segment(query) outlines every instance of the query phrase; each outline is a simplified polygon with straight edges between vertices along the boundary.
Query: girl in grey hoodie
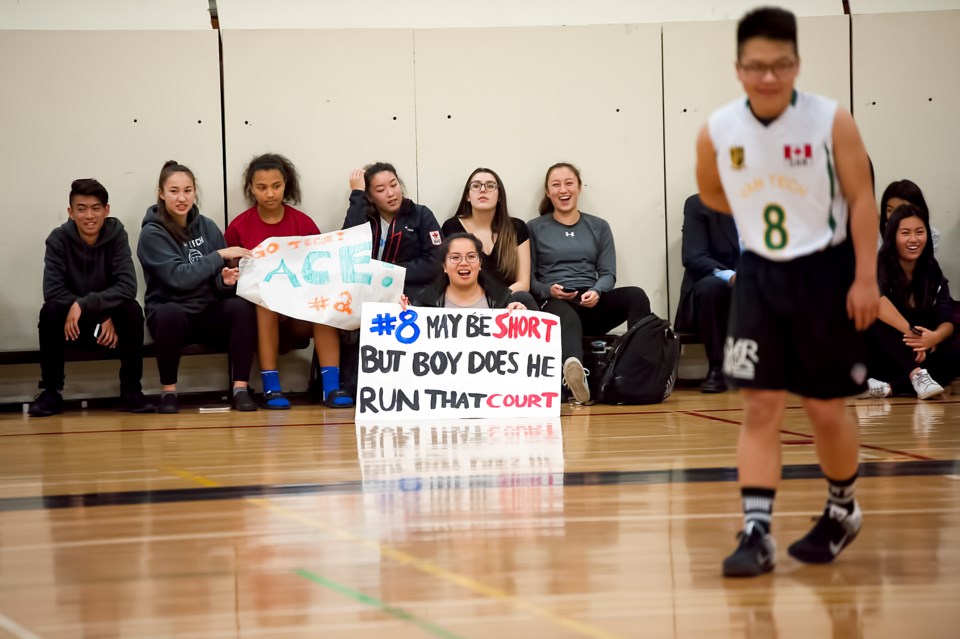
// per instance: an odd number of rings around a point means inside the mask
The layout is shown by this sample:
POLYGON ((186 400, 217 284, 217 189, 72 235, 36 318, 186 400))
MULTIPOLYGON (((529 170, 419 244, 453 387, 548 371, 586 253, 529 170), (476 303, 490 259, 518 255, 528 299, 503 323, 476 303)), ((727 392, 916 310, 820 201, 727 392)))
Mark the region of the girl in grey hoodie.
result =
POLYGON ((163 392, 158 410, 162 413, 178 413, 176 388, 178 367, 183 347, 191 343, 227 344, 231 358, 233 384, 232 407, 240 411, 252 411, 257 409, 248 391, 248 382, 256 341, 256 315, 252 303, 235 295, 239 269, 230 267, 229 262, 249 255, 249 251, 240 247, 227 247, 222 233, 212 220, 200 214, 196 204, 196 180, 190 168, 169 160, 160 172, 157 204, 149 207, 143 220, 137 251, 146 282, 146 321, 157 347, 157 361, 163 392))

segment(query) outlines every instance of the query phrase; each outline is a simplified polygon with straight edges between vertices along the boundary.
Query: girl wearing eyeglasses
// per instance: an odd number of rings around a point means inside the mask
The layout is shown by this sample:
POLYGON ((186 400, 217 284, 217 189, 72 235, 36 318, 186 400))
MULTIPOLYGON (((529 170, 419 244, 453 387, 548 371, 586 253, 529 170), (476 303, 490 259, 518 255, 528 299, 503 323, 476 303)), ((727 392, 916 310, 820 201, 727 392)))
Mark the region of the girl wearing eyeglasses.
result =
POLYGON ((536 304, 528 292, 514 292, 503 284, 495 277, 488 275, 482 265, 483 244, 479 238, 466 233, 455 233, 445 239, 440 249, 443 265, 443 273, 430 285, 414 296, 412 305, 456 309, 491 309, 506 308, 511 310, 536 309, 536 304))
POLYGON ((456 214, 444 223, 442 228, 445 238, 457 233, 470 233, 482 242, 480 257, 483 271, 497 279, 514 292, 528 291, 530 286, 530 256, 529 235, 524 221, 509 216, 505 189, 499 176, 493 170, 481 167, 474 170, 467 179, 456 214))
POLYGON ((442 241, 440 226, 431 210, 406 198, 404 186, 392 164, 379 162, 352 171, 349 180, 351 191, 348 210, 342 228, 348 228, 369 222, 373 235, 372 258, 404 267, 406 271, 404 288, 407 296, 433 281, 439 272, 437 250, 442 241))
POLYGON ((582 335, 602 335, 625 321, 631 326, 651 312, 649 299, 641 288, 632 286, 615 288, 616 276, 616 259, 613 236, 609 224, 601 218, 581 212, 577 207, 582 185, 579 169, 569 163, 558 163, 548 169, 544 184, 545 194, 540 206, 540 217, 528 223, 532 264, 531 291, 536 298, 543 301, 542 310, 560 317, 564 382, 577 402, 583 403, 591 399, 583 363, 582 335))

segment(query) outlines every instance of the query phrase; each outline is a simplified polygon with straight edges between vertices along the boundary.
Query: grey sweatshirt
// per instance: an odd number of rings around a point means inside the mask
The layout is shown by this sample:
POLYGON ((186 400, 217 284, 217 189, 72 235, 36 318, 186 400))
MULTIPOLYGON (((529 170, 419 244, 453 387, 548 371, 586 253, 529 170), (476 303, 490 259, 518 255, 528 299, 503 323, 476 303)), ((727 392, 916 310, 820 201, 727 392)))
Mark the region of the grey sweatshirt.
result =
POLYGON ((611 230, 608 223, 601 218, 581 212, 579 221, 570 227, 556 221, 551 213, 529 221, 527 225, 530 236, 531 264, 531 293, 540 300, 550 299, 550 285, 557 284, 584 291, 591 289, 601 293, 614 289, 616 279, 616 254, 611 230))

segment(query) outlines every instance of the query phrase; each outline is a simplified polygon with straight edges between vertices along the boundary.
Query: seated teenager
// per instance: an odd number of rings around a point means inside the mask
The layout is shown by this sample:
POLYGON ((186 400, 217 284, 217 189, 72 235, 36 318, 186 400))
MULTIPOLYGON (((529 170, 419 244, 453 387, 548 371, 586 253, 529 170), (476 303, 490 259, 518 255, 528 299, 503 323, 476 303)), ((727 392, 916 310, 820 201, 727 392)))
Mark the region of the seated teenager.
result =
POLYGON ((489 276, 494 277, 514 291, 529 291, 530 279, 530 259, 529 236, 525 222, 508 214, 507 195, 501 179, 493 170, 478 167, 470 174, 464 187, 459 206, 454 216, 444 222, 442 232, 445 237, 458 233, 469 233, 481 240, 483 248, 481 253, 482 269, 489 276))
POLYGON ((915 183, 907 179, 890 182, 882 195, 879 209, 880 213, 880 242, 882 243, 889 217, 898 206, 908 203, 916 205, 920 210, 922 216, 930 230, 929 240, 932 245, 934 255, 936 255, 939 246, 940 232, 930 224, 930 218, 929 209, 920 187, 915 183))
POLYGON ((530 295, 524 291, 514 292, 493 276, 488 275, 482 267, 482 256, 483 244, 479 238, 465 233, 456 233, 446 238, 440 248, 444 270, 434 283, 418 292, 411 303, 420 306, 457 309, 493 309, 506 308, 512 310, 537 310, 536 303, 530 295))
POLYGON ((722 369, 724 350, 732 291, 736 277, 736 268, 740 253, 738 233, 732 216, 717 213, 705 207, 696 193, 687 199, 684 206, 684 220, 682 230, 682 262, 685 270, 680 293, 680 299, 674 324, 677 330, 698 334, 703 340, 709 366, 707 378, 701 386, 701 393, 718 393, 726 390, 722 369))
POLYGON ((408 296, 430 283, 440 271, 437 252, 442 240, 440 227, 433 213, 425 206, 413 202, 404 196, 404 187, 392 165, 388 163, 378 162, 351 172, 349 183, 351 190, 348 209, 342 228, 349 228, 365 223, 370 223, 373 236, 372 258, 401 266, 406 269, 404 290, 408 296))
POLYGON ((227 247, 223 235, 214 222, 200 213, 196 203, 196 179, 190 169, 173 161, 165 163, 159 177, 157 204, 149 207, 143 221, 137 251, 146 283, 146 323, 156 343, 158 369, 163 392, 158 409, 161 413, 177 413, 179 409, 177 393, 178 370, 183 347, 191 343, 227 343, 232 367, 232 407, 239 411, 256 411, 256 406, 249 394, 248 383, 256 339, 256 313, 253 304, 235 295, 239 269, 226 266, 227 261, 249 256, 251 251, 241 247, 227 247))
MULTIPOLYGON (((229 224, 225 234, 227 246, 238 246, 251 250, 268 238, 315 235, 321 233, 315 222, 307 215, 286 203, 300 204, 301 194, 298 172, 290 160, 278 154, 265 154, 253 158, 243 173, 244 195, 253 206, 242 213, 229 224)), ((339 371, 340 342, 339 331, 331 326, 289 318, 258 305, 256 309, 258 333, 258 351, 266 408, 271 409, 290 409, 290 402, 283 394, 279 377, 278 364, 282 330, 289 342, 298 337, 313 337, 321 374, 324 404, 336 408, 353 406, 353 399, 340 388, 339 371)))
POLYGON ((929 236, 929 225, 920 208, 912 204, 902 204, 894 210, 886 227, 883 244, 878 257, 878 278, 882 296, 878 319, 868 332, 871 342, 867 397, 885 397, 891 392, 916 394, 919 399, 930 399, 943 393, 944 387, 956 377, 960 355, 952 321, 953 305, 947 282, 938 263, 934 257, 929 236))
POLYGON ((29 407, 29 415, 39 417, 62 413, 62 392, 65 379, 65 349, 72 347, 117 349, 120 361, 121 410, 137 413, 155 412, 155 407, 147 402, 142 392, 143 348, 144 335, 143 312, 136 298, 137 281, 127 234, 122 223, 109 215, 108 191, 96 179, 80 179, 72 181, 67 210, 70 219, 51 232, 46 241, 43 282, 44 303, 39 317, 39 335, 42 391, 29 407))
POLYGON ((540 205, 540 217, 528 222, 532 264, 531 293, 542 302, 541 309, 554 314, 560 318, 564 381, 576 401, 582 403, 589 401, 590 393, 583 364, 582 339, 584 332, 591 335, 604 334, 625 321, 631 326, 651 312, 650 302, 645 292, 639 287, 614 287, 616 279, 616 256, 613 237, 608 223, 601 218, 581 212, 577 207, 582 185, 579 171, 572 164, 558 163, 548 169, 545 181, 545 194, 540 205))

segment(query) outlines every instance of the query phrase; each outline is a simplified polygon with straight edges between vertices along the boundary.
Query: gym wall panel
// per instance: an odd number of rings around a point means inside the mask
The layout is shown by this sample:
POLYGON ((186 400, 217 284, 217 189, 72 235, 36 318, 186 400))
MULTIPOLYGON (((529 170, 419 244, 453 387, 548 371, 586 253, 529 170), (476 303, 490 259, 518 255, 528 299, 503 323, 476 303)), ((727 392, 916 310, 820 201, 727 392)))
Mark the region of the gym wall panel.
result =
POLYGON ((416 31, 416 64, 418 171, 421 201, 433 209, 441 223, 454 212, 470 170, 484 165, 499 172, 508 192, 511 215, 525 220, 536 217, 547 167, 558 161, 569 161, 581 168, 584 184, 580 210, 605 218, 614 230, 618 260, 618 285, 638 285, 648 291, 655 313, 666 313, 661 95, 660 25, 613 25, 608 26, 416 31))
POLYGON ((922 189, 930 210, 931 222, 942 233, 937 257, 947 277, 954 284, 953 297, 957 299, 957 284, 960 280, 960 167, 956 149, 960 136, 960 30, 960 11, 859 15, 853 17, 853 88, 855 115, 875 167, 877 198, 891 181, 906 178, 916 182, 922 189))
POLYGON ((852 15, 865 14, 930 11, 940 11, 960 9, 960 0, 850 0, 850 9, 852 15))
MULTIPOLYGON (((655 23, 671 21, 734 20, 758 5, 755 0, 624 0, 487 0, 483 3, 455 2, 448 0, 327 0, 273 0, 267 5, 260 0, 217 0, 220 26, 231 29, 278 29, 450 28, 595 25, 600 24, 655 23)), ((780 0, 777 4, 803 16, 844 14, 841 0, 780 0)))
POLYGON ((85 30, 211 30, 209 0, 0 0, 0 29, 85 30))
MULTIPOLYGON (((96 177, 110 192, 111 215, 125 223, 134 252, 144 211, 156 198, 156 180, 164 160, 176 159, 193 168, 198 178, 203 212, 216 221, 223 220, 223 180, 217 35, 215 31, 6 31, 0 32, 0 78, 6 98, 0 102, 0 149, 0 188, 6 195, 0 205, 0 217, 6 224, 0 239, 0 247, 11 273, 0 292, 5 321, 0 322, 0 349, 38 348, 37 319, 42 302, 43 242, 51 230, 66 220, 70 182, 78 177, 96 177)), ((0 397, 33 395, 36 391, 37 367, 0 367, 0 397)), ((104 395, 102 388, 75 376, 68 380, 68 395, 104 395)), ((156 367, 151 360, 146 367, 148 385, 156 367)), ((144 296, 137 258, 140 300, 144 296)))
MULTIPOLYGON (((697 134, 714 110, 729 101, 743 95, 743 90, 736 76, 736 21, 717 21, 694 23, 673 23, 663 25, 663 52, 665 155, 666 218, 670 301, 670 318, 675 317, 683 274, 681 255, 683 205, 688 196, 697 191, 695 172, 697 134)), ((836 100, 845 108, 850 109, 849 21, 845 16, 803 17, 798 20, 798 45, 802 63, 797 83, 798 89, 828 96, 836 100)))
POLYGON ((223 30, 226 173, 229 220, 249 207, 242 194, 242 172, 252 156, 273 151, 288 156, 299 169, 304 200, 300 208, 311 215, 323 231, 341 228, 347 208, 349 192, 348 177, 352 169, 379 160, 392 162, 406 183, 409 196, 417 199, 413 48, 412 30, 311 30, 269 31, 223 30))

